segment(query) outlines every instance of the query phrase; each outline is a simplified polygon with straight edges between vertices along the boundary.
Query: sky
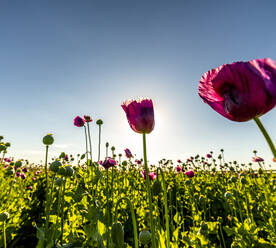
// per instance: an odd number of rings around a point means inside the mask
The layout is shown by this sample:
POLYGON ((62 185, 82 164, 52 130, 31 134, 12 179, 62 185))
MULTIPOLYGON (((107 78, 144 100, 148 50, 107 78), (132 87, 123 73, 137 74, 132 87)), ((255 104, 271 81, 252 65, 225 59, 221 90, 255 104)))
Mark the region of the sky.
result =
MULTIPOLYGON (((84 1, 63 0, 57 1, 0 1, 0 72, 1 112, 0 132, 11 145, 8 155, 36 162, 44 160, 45 147, 42 143, 43 136, 48 133, 54 134, 55 142, 49 151, 50 156, 56 156, 62 151, 74 155, 85 151, 84 129, 73 126, 73 118, 77 115, 87 114, 92 116, 91 130, 93 155, 96 159, 98 140, 98 127, 94 122, 99 118, 103 119, 102 136, 102 151, 106 142, 116 147, 116 152, 121 153, 128 147, 138 158, 142 157, 142 135, 136 133, 131 130, 121 106, 123 101, 130 98, 147 97, 153 99, 156 123, 155 129, 147 136, 148 158, 152 164, 163 158, 176 160, 199 154, 203 156, 213 150, 216 157, 222 147, 227 161, 236 160, 250 163, 253 149, 270 164, 272 155, 262 135, 253 121, 238 123, 224 118, 204 103, 198 95, 198 82, 205 72, 222 64, 259 58, 269 57, 276 60, 276 46, 275 17, 276 1, 239 0, 225 1, 206 0, 164 1, 160 0, 122 1, 84 1)), ((260 118, 274 141, 276 139, 276 113, 274 109, 260 118)))

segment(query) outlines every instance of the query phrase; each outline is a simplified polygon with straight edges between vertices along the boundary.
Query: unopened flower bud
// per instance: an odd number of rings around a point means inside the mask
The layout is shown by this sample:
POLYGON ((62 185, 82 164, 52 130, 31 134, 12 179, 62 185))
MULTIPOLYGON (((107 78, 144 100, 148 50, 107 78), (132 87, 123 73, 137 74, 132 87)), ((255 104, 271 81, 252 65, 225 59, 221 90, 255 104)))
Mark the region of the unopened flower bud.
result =
POLYGON ((140 232, 139 235, 139 241, 144 245, 146 245, 150 243, 151 239, 151 234, 148 230, 144 230, 140 232))

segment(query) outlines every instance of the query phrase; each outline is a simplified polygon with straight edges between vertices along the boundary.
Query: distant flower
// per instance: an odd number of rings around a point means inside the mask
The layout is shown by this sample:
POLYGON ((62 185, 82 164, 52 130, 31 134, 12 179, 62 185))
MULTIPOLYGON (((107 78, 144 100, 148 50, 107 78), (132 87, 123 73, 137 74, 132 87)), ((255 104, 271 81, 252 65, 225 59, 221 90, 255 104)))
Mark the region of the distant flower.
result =
POLYGON ((4 161, 8 163, 10 163, 12 160, 9 158, 5 158, 4 161))
POLYGON ((136 161, 135 159, 136 164, 140 165, 142 163, 141 160, 136 159, 136 161))
POLYGON ((252 157, 252 161, 255 162, 262 162, 265 160, 263 158, 256 156, 257 157, 252 157))
POLYGON ((193 170, 189 170, 191 171, 186 171, 185 173, 189 178, 194 177, 195 174, 193 170))
POLYGON ((41 170, 39 170, 35 172, 35 176, 39 175, 41 172, 41 170))
POLYGON ((24 173, 21 173, 20 175, 21 179, 25 179, 26 177, 24 173))
POLYGON ((207 154, 206 157, 208 158, 212 158, 212 155, 211 154, 207 154))
POLYGON ((36 181, 36 178, 34 177, 32 177, 32 181, 36 181))
POLYGON ((276 103, 276 66, 273 60, 268 58, 263 59, 257 59, 246 62, 234 62, 236 63, 222 65, 205 73, 200 80, 199 85, 199 94, 202 99, 206 103, 221 115, 231 120, 240 122, 247 121, 264 114, 273 108, 276 103))
POLYGON ((177 163, 181 163, 183 162, 179 159, 178 161, 177 159, 177 163))
POLYGON ((155 122, 154 118, 154 114, 153 103, 151 99, 140 99, 138 100, 132 100, 126 101, 121 105, 125 112, 130 126, 134 131, 141 134, 146 133, 146 134, 151 133, 154 128, 155 122))
POLYGON ((125 151, 125 156, 128 158, 132 158, 133 156, 131 152, 127 147, 124 151, 125 151))
POLYGON ((65 161, 68 161, 69 160, 69 156, 66 154, 64 158, 65 161))
POLYGON ((108 168, 113 167, 117 165, 116 161, 114 159, 110 158, 106 158, 104 162, 100 161, 99 160, 99 164, 100 164, 106 169, 110 169, 108 168))
POLYGON ((74 125, 78 127, 80 127, 84 126, 85 122, 85 120, 79 116, 76 116, 74 119, 74 125))
POLYGON ((21 170, 25 173, 27 173, 27 168, 25 167, 21 170))
POLYGON ((92 122, 92 118, 90 116, 86 115, 84 115, 83 118, 85 121, 86 122, 92 122))
MULTIPOLYGON (((148 175, 150 180, 154 180, 156 177, 156 173, 154 172, 149 172, 149 174, 148 175)), ((145 170, 141 172, 141 174, 146 181, 146 171, 145 170)))
POLYGON ((19 177, 20 176, 20 172, 16 172, 15 175, 17 177, 19 177))
POLYGON ((179 166, 177 166, 176 169, 177 172, 181 172, 182 170, 183 169, 179 166))
POLYGON ((32 186, 28 186, 27 189, 28 190, 33 190, 33 187, 32 186))

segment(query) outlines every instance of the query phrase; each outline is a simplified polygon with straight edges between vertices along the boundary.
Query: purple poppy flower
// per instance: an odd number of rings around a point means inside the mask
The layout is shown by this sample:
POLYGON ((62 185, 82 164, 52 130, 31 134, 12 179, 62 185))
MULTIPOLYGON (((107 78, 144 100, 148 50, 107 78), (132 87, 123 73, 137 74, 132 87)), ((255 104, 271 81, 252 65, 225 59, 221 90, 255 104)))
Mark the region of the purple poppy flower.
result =
POLYGON ((16 172, 15 175, 17 177, 19 177, 20 176, 20 172, 16 172))
POLYGON ((245 62, 237 62, 220 66, 205 73, 202 77, 199 83, 199 94, 202 99, 206 103, 221 115, 231 120, 240 122, 247 121, 264 114, 273 108, 276 103, 276 66, 273 60, 268 58, 263 59, 258 59, 245 62))
POLYGON ((66 154, 64 158, 65 161, 68 161, 69 160, 69 156, 66 154))
POLYGON ((194 177, 195 174, 193 170, 189 170, 191 171, 186 171, 185 174, 190 178, 194 177))
POLYGON ((108 168, 113 167, 117 165, 116 161, 113 159, 109 157, 107 158, 106 158, 104 162, 100 161, 99 160, 99 164, 100 164, 106 169, 110 169, 108 168))
MULTIPOLYGON (((155 179, 156 177, 156 173, 154 172, 149 172, 148 177, 149 175, 149 178, 151 181, 155 179)), ((146 181, 146 171, 145 170, 141 172, 141 174, 146 181)))
POLYGON ((24 173, 21 173, 20 175, 21 179, 25 179, 26 177, 24 173))
POLYGON ((132 158, 133 156, 131 152, 127 147, 124 151, 125 151, 125 156, 128 158, 132 158))
POLYGON ((74 119, 74 125, 78 127, 80 127, 84 126, 85 122, 85 120, 79 116, 76 116, 74 119))
POLYGON ((211 154, 207 154, 206 157, 208 158, 212 158, 212 155, 211 154))
POLYGON ((91 116, 87 115, 84 115, 83 118, 85 122, 92 122, 92 120, 91 116))
POLYGON ((25 173, 27 173, 27 168, 25 167, 21 170, 25 173))
POLYGON ((136 161, 135 159, 136 164, 140 165, 142 163, 141 160, 136 159, 136 161))
POLYGON ((140 99, 138 100, 130 100, 126 101, 121 105, 125 112, 130 126, 134 131, 141 134, 146 133, 146 134, 151 133, 154 128, 155 122, 154 118, 154 114, 153 103, 151 99, 140 99))
POLYGON ((179 159, 178 158, 177 163, 181 163, 183 162, 179 159))
POLYGON ((256 156, 257 157, 253 157, 252 160, 254 162, 262 162, 265 160, 263 158, 256 156))
POLYGON ((175 170, 177 171, 175 172, 181 172, 182 170, 183 169, 179 166, 177 166, 175 170))

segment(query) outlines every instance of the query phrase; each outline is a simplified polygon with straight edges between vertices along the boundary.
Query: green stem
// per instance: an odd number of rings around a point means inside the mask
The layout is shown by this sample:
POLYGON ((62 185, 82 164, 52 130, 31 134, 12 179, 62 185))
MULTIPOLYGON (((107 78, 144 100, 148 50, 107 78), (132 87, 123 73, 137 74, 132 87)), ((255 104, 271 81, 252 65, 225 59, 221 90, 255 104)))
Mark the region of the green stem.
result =
MULTIPOLYGON (((110 199, 111 197, 111 206, 113 206, 113 190, 114 184, 113 186, 114 182, 114 168, 112 165, 112 170, 111 185, 111 192, 110 195, 111 193, 110 199)), ((113 220, 112 209, 110 209, 111 219, 111 223, 113 223, 113 220)))
POLYGON ((164 174, 161 168, 159 168, 161 167, 157 168, 157 178, 158 176, 158 172, 160 172, 162 180, 162 186, 164 194, 165 202, 164 201, 165 209, 165 213, 166 229, 166 247, 169 248, 170 248, 170 238, 169 221, 168 205, 167 200, 167 188, 164 176, 164 174))
POLYGON ((107 240, 107 247, 109 247, 110 237, 110 216, 109 201, 109 196, 108 177, 109 176, 108 169, 106 169, 106 190, 107 206, 106 210, 107 218, 107 227, 108 231, 107 240))
POLYGON ((46 222, 45 231, 46 235, 46 239, 48 235, 48 231, 49 215, 49 211, 48 206, 49 202, 48 191, 48 172, 47 168, 48 152, 49 147, 50 146, 46 145, 46 149, 45 164, 45 174, 46 186, 45 190, 46 200, 45 206, 46 222))
POLYGON ((98 161, 100 161, 100 151, 101 137, 101 125, 99 125, 99 137, 98 150, 98 161))
POLYGON ((93 160, 92 157, 92 150, 91 137, 90 133, 89 122, 87 122, 87 126, 88 136, 89 142, 90 152, 91 164, 93 160))
POLYGON ((4 248, 7 248, 6 239, 6 221, 4 221, 3 224, 3 236, 4 248))
POLYGON ((65 202, 64 196, 65 192, 66 178, 65 179, 62 186, 63 186, 62 191, 62 199, 61 214, 61 236, 60 241, 62 246, 63 241, 63 237, 64 225, 64 200, 65 202))
MULTIPOLYGON (((46 208, 46 226, 45 230, 48 231, 49 221, 49 216, 50 208, 52 201, 52 194, 54 181, 56 173, 54 173, 51 183, 50 192, 50 197, 51 198, 47 197, 46 208)), ((47 231, 46 234, 47 236, 47 231)), ((47 194, 48 196, 48 193, 47 194)))
POLYGON ((85 133, 85 137, 86 149, 86 153, 87 165, 88 167, 88 148, 87 135, 86 127, 84 126, 85 133))
POLYGON ((274 145, 269 135, 264 127, 261 122, 259 118, 257 117, 255 117, 254 120, 259 128, 263 134, 268 144, 275 159, 276 159, 276 150, 274 145))
POLYGON ((118 217, 117 211, 119 204, 122 200, 126 200, 130 208, 132 220, 133 228, 134 238, 134 242, 135 248, 138 248, 138 241, 137 228, 135 215, 134 211, 133 206, 129 198, 125 197, 121 197, 123 198, 120 198, 117 202, 115 210, 115 223, 117 220, 117 215, 118 217))
POLYGON ((146 186, 147 190, 148 200, 150 211, 150 227, 151 233, 152 247, 155 248, 156 248, 155 241, 155 231, 153 221, 153 210, 152 201, 150 185, 149 176, 149 171, 147 163, 147 159, 146 144, 146 135, 147 134, 143 133, 143 144, 144 160, 144 164, 146 175, 146 186))
POLYGON ((226 248, 226 246, 224 236, 222 230, 222 226, 221 225, 223 224, 220 223, 220 231, 223 243, 223 247, 226 248))

